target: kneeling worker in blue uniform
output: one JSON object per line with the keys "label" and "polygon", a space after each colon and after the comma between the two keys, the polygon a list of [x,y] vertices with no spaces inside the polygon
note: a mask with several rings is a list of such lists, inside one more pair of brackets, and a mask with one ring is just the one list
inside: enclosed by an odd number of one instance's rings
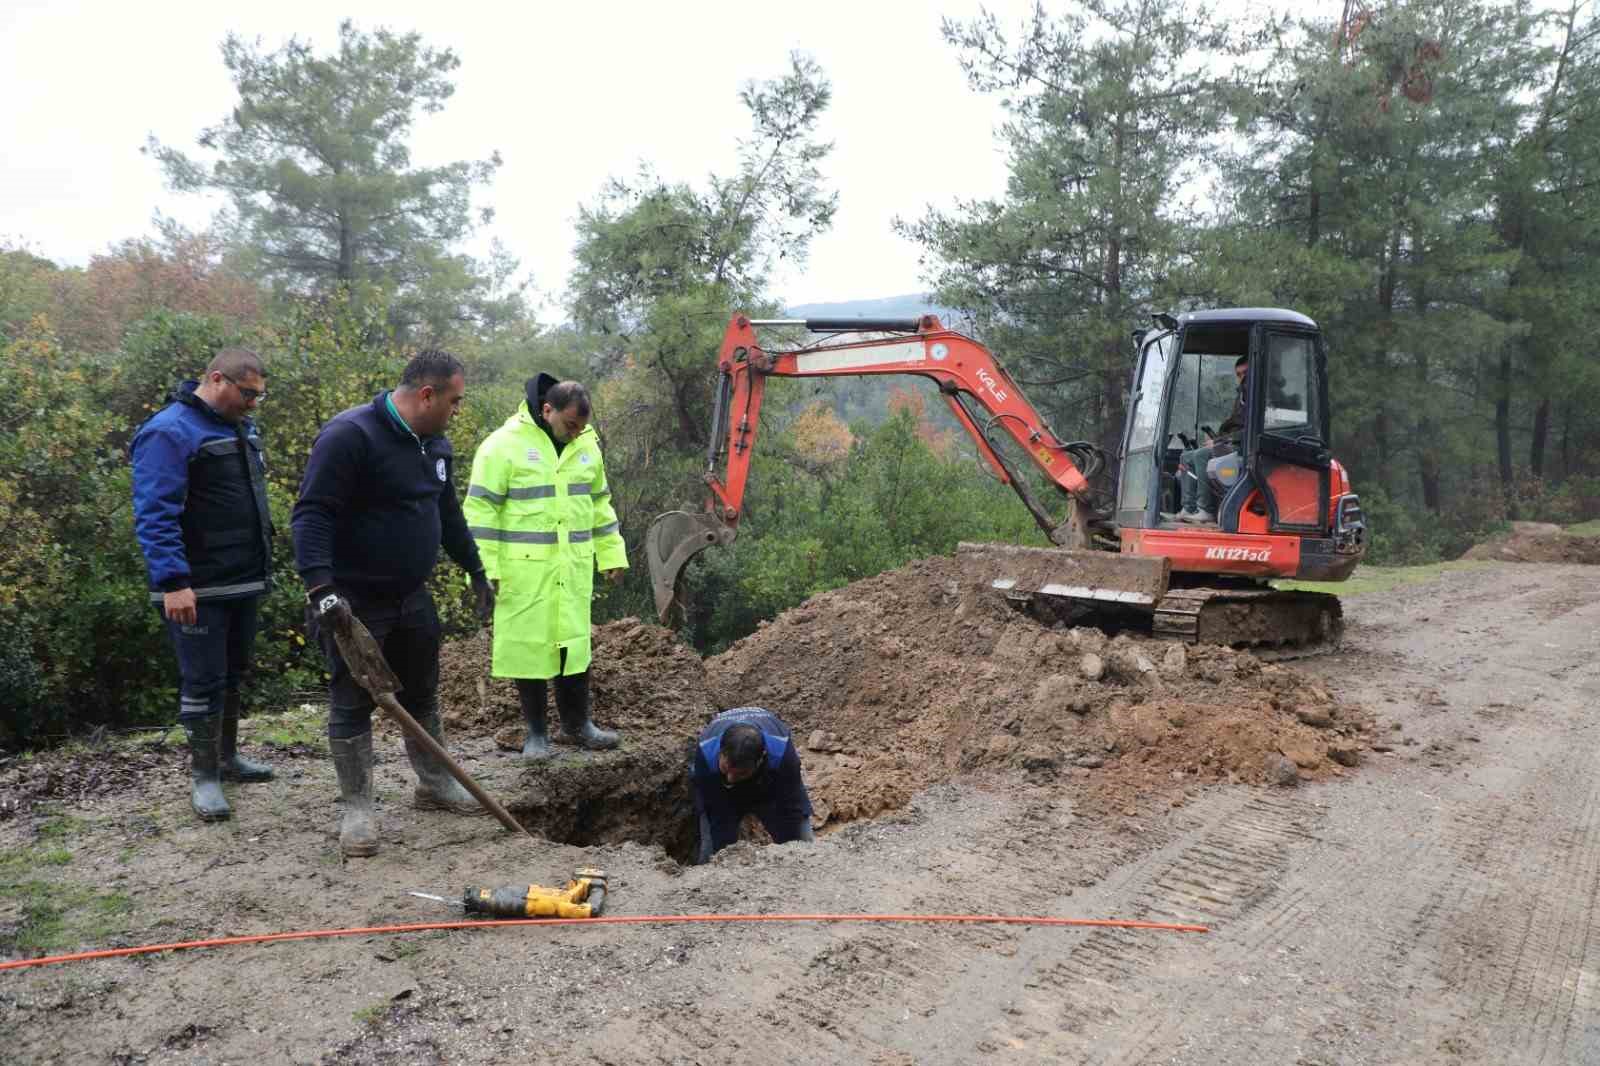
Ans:
{"label": "kneeling worker in blue uniform", "polygon": [[775,715],[757,706],[722,711],[702,732],[691,759],[690,779],[700,831],[698,863],[707,862],[713,853],[737,841],[740,821],[748,814],[755,814],[778,845],[797,840],[810,842],[814,839],[811,821],[813,809],[801,776],[801,763],[789,728]]}

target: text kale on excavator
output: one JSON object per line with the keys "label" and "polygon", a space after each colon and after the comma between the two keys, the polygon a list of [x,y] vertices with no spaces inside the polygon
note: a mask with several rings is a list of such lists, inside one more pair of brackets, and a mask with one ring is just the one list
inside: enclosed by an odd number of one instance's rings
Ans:
{"label": "text kale on excavator", "polygon": [[[1251,308],[1156,315],[1158,329],[1135,331],[1136,359],[1114,486],[1100,449],[1091,443],[1061,441],[986,347],[928,315],[917,319],[754,320],[735,314],[723,337],[705,481],[710,491],[705,514],[673,511],[658,516],[647,531],[646,550],[658,613],[666,622],[675,602],[678,578],[688,561],[708,546],[730,544],[736,536],[767,376],[916,375],[931,379],[998,479],[1012,486],[1056,548],[964,543],[959,550],[996,590],[1019,604],[1046,603],[1143,614],[1160,638],[1308,651],[1336,643],[1343,628],[1339,600],[1331,594],[1271,589],[1274,577],[1337,582],[1348,577],[1366,550],[1366,529],[1358,498],[1328,446],[1330,418],[1326,350],[1315,322],[1293,311]],[[1177,522],[1180,455],[1205,441],[1237,402],[1243,406],[1237,453],[1202,470],[1217,494],[1215,523]],[[1065,518],[1057,520],[1037,499],[996,444],[1002,430],[1066,499]],[[760,347],[758,328],[803,327],[814,340],[783,351]],[[1235,365],[1243,356],[1248,367],[1236,398]]]}

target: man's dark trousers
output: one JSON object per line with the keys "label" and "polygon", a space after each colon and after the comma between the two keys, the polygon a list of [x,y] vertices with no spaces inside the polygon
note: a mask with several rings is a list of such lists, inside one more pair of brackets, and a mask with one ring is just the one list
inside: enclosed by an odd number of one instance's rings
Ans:
{"label": "man's dark trousers", "polygon": [[238,690],[244,673],[248,667],[257,625],[259,596],[221,600],[200,599],[197,603],[197,621],[190,626],[169,620],[158,606],[176,654],[181,677],[179,723],[209,718],[222,713],[225,692]]}

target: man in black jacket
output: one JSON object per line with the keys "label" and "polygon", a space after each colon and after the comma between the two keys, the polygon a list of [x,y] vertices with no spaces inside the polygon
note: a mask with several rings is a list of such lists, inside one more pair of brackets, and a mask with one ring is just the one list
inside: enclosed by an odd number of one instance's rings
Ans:
{"label": "man in black jacket", "polygon": [[[441,546],[471,577],[480,619],[489,617],[493,595],[452,485],[453,452],[444,432],[466,391],[462,363],[446,351],[428,350],[411,359],[396,390],[381,392],[372,403],[342,412],[322,427],[310,454],[291,522],[297,567],[307,588],[313,624],[331,611],[349,609],[369,628],[402,685],[397,700],[436,739],[444,742],[437,696],[441,627],[426,584]],[[352,677],[327,626],[315,625],[331,672],[329,736],[344,807],[339,835],[345,856],[370,856],[379,849],[372,807],[371,697]],[[430,753],[407,736],[406,751],[419,780],[412,799],[417,807],[480,815],[484,810]]]}
{"label": "man in black jacket", "polygon": [[271,528],[261,438],[250,415],[265,395],[265,372],[257,354],[239,347],[218,351],[200,381],[185,382],[173,391],[169,404],[139,427],[130,445],[135,532],[147,565],[152,600],[164,621],[176,653],[181,681],[178,720],[187,735],[191,756],[191,806],[203,821],[220,821],[232,815],[220,781],[266,781],[274,777],[270,767],[238,755],[237,744],[241,678],[247,670],[256,629],[257,605],[270,586]]}

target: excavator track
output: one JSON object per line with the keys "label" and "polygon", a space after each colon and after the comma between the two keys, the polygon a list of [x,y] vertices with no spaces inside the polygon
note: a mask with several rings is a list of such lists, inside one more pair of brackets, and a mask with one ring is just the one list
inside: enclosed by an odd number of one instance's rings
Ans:
{"label": "excavator track", "polygon": [[1219,644],[1246,648],[1262,659],[1282,660],[1328,653],[1338,648],[1343,632],[1342,608],[1337,597],[1330,594],[1267,589],[1197,588],[1170,589],[1155,605],[1152,629],[1156,638],[1195,643]]}

